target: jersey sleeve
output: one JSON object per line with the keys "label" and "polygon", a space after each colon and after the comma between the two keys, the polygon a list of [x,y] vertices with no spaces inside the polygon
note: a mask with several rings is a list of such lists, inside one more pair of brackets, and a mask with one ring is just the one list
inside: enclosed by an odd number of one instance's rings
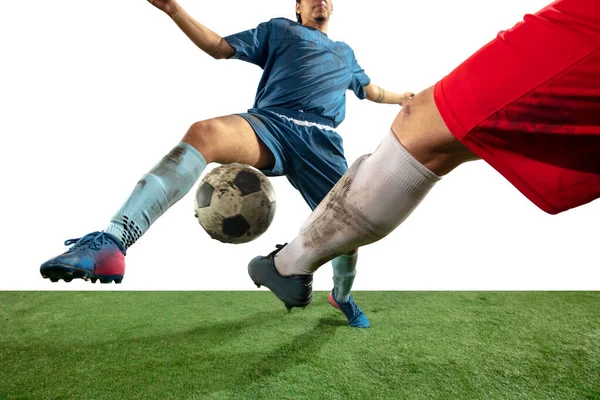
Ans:
{"label": "jersey sleeve", "polygon": [[369,77],[365,72],[360,66],[355,58],[353,53],[351,53],[351,62],[350,66],[352,73],[352,77],[350,85],[348,89],[351,89],[356,95],[361,100],[366,98],[366,94],[365,87],[369,85],[371,81]]}
{"label": "jersey sleeve", "polygon": [[262,68],[265,66],[268,53],[268,41],[270,33],[270,22],[265,22],[258,25],[256,28],[230,35],[224,38],[227,43],[234,48],[235,54],[229,59],[237,59],[255,64]]}

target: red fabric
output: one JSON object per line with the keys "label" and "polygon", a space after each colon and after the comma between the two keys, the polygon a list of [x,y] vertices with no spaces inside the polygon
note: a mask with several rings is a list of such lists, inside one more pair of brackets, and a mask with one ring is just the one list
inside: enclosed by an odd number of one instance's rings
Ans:
{"label": "red fabric", "polygon": [[473,55],[435,85],[434,96],[437,107],[450,132],[468,148],[491,165],[537,206],[548,213],[555,214],[587,203],[600,197],[600,2],[596,0],[558,0],[535,14],[529,14],[510,30],[500,32],[497,37]]}

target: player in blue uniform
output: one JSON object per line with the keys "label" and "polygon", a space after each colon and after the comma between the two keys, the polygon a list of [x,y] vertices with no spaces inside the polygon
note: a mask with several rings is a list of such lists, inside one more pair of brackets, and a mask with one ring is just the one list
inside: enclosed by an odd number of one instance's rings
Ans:
{"label": "player in blue uniform", "polygon": [[[275,18],[252,29],[223,38],[205,27],[188,15],[175,0],[148,0],[156,7],[165,12],[198,47],[216,59],[237,59],[252,63],[264,69],[253,108],[243,113],[193,123],[180,142],[149,172],[142,177],[122,207],[113,217],[105,230],[91,233],[79,239],[68,240],[65,245],[73,245],[68,251],[42,264],[40,271],[44,278],[71,280],[75,278],[121,282],[124,273],[126,249],[133,245],[165,211],[183,197],[196,183],[208,163],[215,162],[222,164],[236,162],[251,165],[272,176],[286,176],[313,210],[347,170],[341,139],[335,129],[345,118],[346,91],[351,90],[360,98],[390,104],[403,104],[413,93],[395,94],[373,85],[358,63],[351,48],[346,43],[331,41],[327,35],[328,20],[333,10],[332,0],[296,0],[297,22],[282,18]],[[334,259],[334,285],[329,302],[344,312],[351,326],[368,327],[369,321],[353,300],[350,291],[356,271],[357,252],[355,250]],[[302,306],[291,299],[285,306]]]}

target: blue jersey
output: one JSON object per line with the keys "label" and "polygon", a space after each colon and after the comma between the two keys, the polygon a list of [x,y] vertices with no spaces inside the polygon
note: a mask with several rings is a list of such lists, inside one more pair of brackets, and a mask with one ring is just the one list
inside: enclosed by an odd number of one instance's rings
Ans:
{"label": "blue jersey", "polygon": [[330,40],[328,36],[315,28],[308,27],[284,18],[277,18],[261,23],[255,28],[223,38],[237,51],[231,58],[246,61],[257,65],[264,70],[255,98],[254,108],[271,109],[280,112],[284,109],[316,115],[330,121],[333,127],[337,127],[345,118],[346,91],[350,89],[361,99],[367,97],[364,88],[370,83],[370,79],[359,65],[352,50],[347,44]]}

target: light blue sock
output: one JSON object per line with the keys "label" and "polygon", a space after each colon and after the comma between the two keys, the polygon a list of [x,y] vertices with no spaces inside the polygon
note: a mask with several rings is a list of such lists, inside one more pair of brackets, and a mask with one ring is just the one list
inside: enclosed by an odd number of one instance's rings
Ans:
{"label": "light blue sock", "polygon": [[199,178],[206,166],[206,162],[203,156],[192,146],[181,141],[148,173],[142,177],[128,199],[117,213],[113,216],[109,225],[105,231],[117,237],[127,249],[134,244],[164,212],[186,195]]}
{"label": "light blue sock", "polygon": [[356,269],[358,253],[347,255],[342,255],[332,260],[333,268],[333,276],[335,300],[343,303],[348,302],[351,290],[356,274]]}

